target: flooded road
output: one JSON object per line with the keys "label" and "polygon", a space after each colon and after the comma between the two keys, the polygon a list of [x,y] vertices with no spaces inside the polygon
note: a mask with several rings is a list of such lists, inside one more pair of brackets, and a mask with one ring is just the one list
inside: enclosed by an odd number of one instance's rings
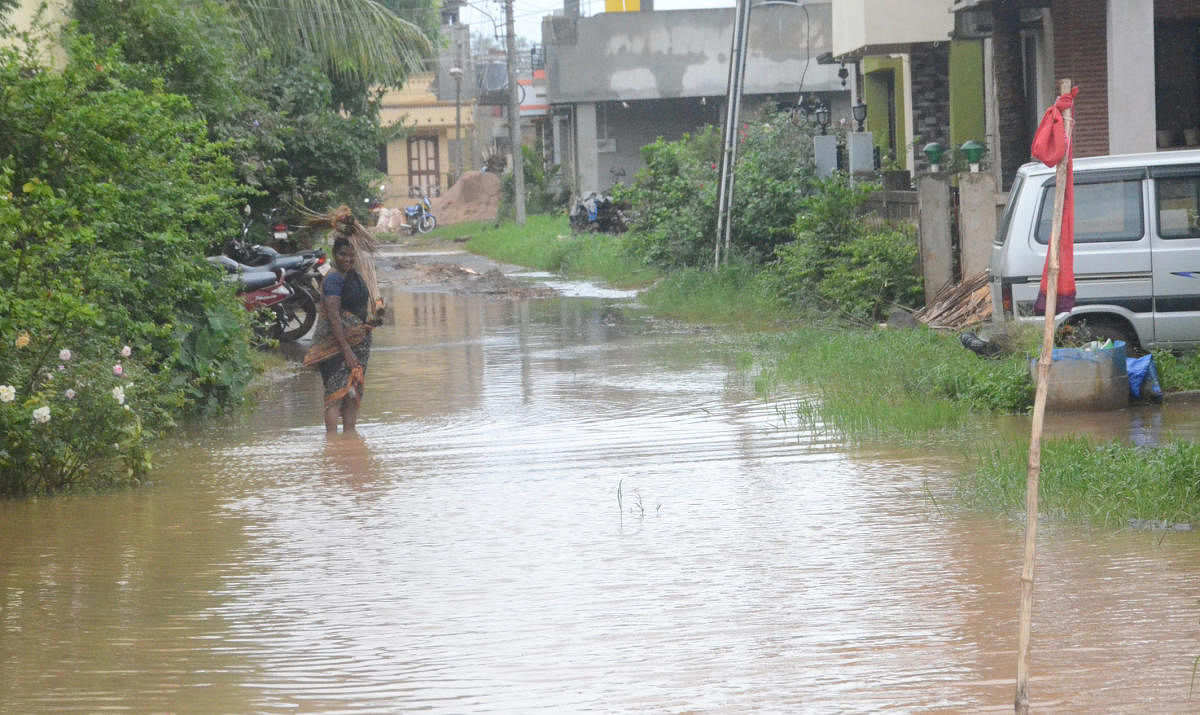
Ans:
{"label": "flooded road", "polygon": [[[626,320],[618,299],[578,297],[526,302],[491,301],[447,294],[394,292],[392,322],[375,333],[359,439],[323,436],[318,375],[308,371],[275,384],[254,414],[191,437],[160,455],[154,486],[126,493],[0,503],[0,711],[371,712],[719,712],[1012,711],[1022,524],[1002,516],[964,514],[944,507],[955,468],[954,456],[881,447],[853,450],[799,430],[786,416],[791,405],[757,400],[733,376],[731,356],[708,334]],[[1030,692],[1035,711],[1200,712],[1200,695],[1188,699],[1193,662],[1200,651],[1200,540],[1196,533],[1104,532],[1047,523],[1040,531]]]}

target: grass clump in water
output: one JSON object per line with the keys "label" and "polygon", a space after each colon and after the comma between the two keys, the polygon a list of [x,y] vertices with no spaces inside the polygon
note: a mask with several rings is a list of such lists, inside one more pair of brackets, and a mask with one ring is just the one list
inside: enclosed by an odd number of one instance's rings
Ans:
{"label": "grass clump in water", "polygon": [[932,432],[963,429],[978,422],[977,414],[1023,412],[1032,402],[1033,389],[1024,355],[997,360],[983,360],[960,346],[956,338],[926,329],[825,330],[808,327],[762,340],[767,362],[756,379],[756,388],[764,394],[787,382],[810,385],[816,396],[797,415],[810,422],[818,419],[824,427],[850,439],[923,437]]}
{"label": "grass clump in water", "polygon": [[[1039,510],[1043,515],[1070,520],[1080,520],[1112,527],[1133,523],[1166,525],[1184,522],[1200,525],[1200,446],[1193,442],[1178,440],[1154,447],[1142,447],[1113,441],[1099,444],[1081,436],[1048,440],[1042,445]],[[1024,508],[1028,453],[1028,442],[1009,441],[990,446],[981,457],[978,467],[960,480],[959,492],[968,506],[1015,512]]]}

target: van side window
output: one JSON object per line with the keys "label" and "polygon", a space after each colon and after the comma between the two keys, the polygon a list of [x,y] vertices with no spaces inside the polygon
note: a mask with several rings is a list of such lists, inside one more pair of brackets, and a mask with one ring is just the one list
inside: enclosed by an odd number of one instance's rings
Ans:
{"label": "van side window", "polygon": [[1157,178],[1155,183],[1157,203],[1159,235],[1165,239],[1200,237],[1200,175]]}
{"label": "van side window", "polygon": [[[1074,242],[1079,243],[1123,241],[1136,241],[1142,238],[1144,231],[1141,180],[1106,181],[1082,183],[1077,180],[1075,186],[1075,225]],[[1044,188],[1035,238],[1041,244],[1049,244],[1053,216],[1054,186],[1050,183]]]}

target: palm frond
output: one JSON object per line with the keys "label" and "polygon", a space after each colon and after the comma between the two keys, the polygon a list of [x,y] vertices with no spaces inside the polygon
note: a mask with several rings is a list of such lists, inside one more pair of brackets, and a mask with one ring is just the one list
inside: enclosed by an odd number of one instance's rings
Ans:
{"label": "palm frond", "polygon": [[375,0],[234,0],[233,5],[246,15],[246,26],[256,42],[271,48],[272,54],[286,62],[299,47],[312,53],[336,75],[356,78],[373,85],[393,85],[420,68],[421,59],[432,52],[431,42],[416,25],[401,18]]}

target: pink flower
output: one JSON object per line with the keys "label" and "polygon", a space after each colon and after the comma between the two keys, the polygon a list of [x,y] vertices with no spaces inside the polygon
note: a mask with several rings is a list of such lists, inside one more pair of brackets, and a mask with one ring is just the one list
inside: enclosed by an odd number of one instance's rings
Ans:
{"label": "pink flower", "polygon": [[68,349],[61,349],[59,355],[59,359],[64,362],[70,361],[72,355],[71,351]]}
{"label": "pink flower", "polygon": [[69,399],[74,399],[76,395],[76,392],[72,389],[67,389],[65,393],[65,396]]}
{"label": "pink flower", "polygon": [[118,363],[114,365],[112,369],[115,376],[123,376],[123,369],[122,365]]}
{"label": "pink flower", "polygon": [[127,345],[122,348],[120,352],[121,356],[126,358],[130,356],[132,352],[130,346]]}

